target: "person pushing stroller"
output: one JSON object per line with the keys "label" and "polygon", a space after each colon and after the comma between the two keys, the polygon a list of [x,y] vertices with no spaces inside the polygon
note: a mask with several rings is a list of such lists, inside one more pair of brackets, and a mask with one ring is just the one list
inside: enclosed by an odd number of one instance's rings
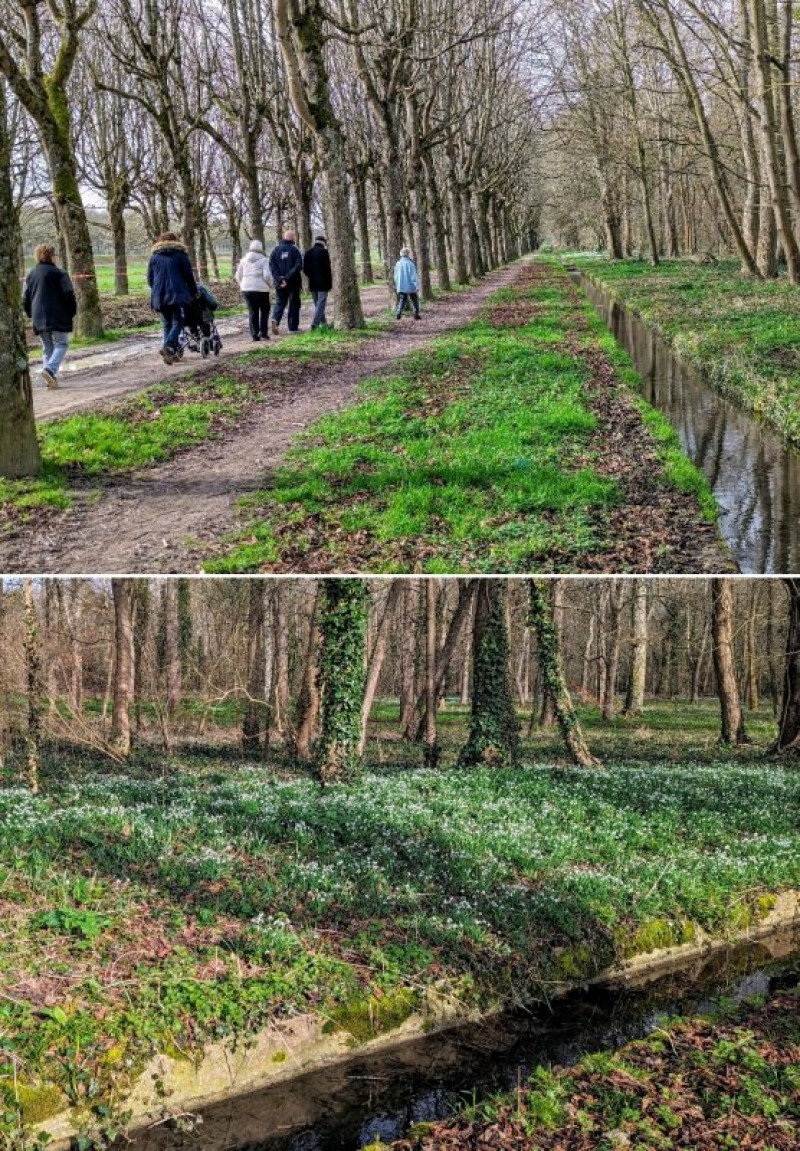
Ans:
{"label": "person pushing stroller", "polygon": [[158,238],[152,249],[147,271],[147,281],[151,291],[151,308],[161,314],[163,331],[163,347],[159,351],[166,364],[173,364],[179,358],[181,334],[185,325],[185,310],[197,298],[198,290],[187,249],[173,232],[163,232]]}

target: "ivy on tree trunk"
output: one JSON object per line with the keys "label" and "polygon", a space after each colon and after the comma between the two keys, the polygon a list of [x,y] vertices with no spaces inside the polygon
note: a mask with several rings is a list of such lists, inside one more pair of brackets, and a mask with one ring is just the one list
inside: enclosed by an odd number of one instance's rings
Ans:
{"label": "ivy on tree trunk", "polygon": [[322,720],[316,759],[317,771],[323,785],[351,776],[360,768],[359,744],[361,725],[361,711],[365,685],[365,656],[368,591],[364,581],[353,579],[332,579],[324,582],[319,624],[321,636],[319,663],[319,684]]}
{"label": "ivy on tree trunk", "polygon": [[459,763],[462,767],[485,766],[513,766],[519,758],[519,723],[513,704],[509,673],[509,645],[506,612],[506,586],[498,580],[483,579],[479,582],[475,613],[473,647],[474,653],[472,706],[468,741],[461,753]]}
{"label": "ivy on tree trunk", "polygon": [[532,580],[530,587],[530,624],[536,635],[539,666],[545,690],[549,693],[563,738],[570,756],[577,765],[585,767],[598,766],[598,762],[592,755],[584,739],[578,719],[573,707],[564,672],[559,642],[546,585],[542,581]]}

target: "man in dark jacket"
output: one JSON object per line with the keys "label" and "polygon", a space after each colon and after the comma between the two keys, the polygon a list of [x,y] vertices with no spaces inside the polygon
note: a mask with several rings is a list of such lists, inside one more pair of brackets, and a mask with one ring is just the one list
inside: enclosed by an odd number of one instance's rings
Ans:
{"label": "man in dark jacket", "polygon": [[270,256],[270,270],[275,284],[276,300],[272,317],[272,332],[278,335],[280,322],[285,309],[287,310],[287,324],[289,332],[297,332],[299,328],[300,306],[300,296],[302,284],[303,256],[295,241],[295,234],[292,230],[285,232],[283,240],[276,245]]}
{"label": "man in dark jacket", "polygon": [[55,264],[55,249],[49,245],[41,244],[35,250],[36,266],[27,276],[23,298],[24,312],[31,318],[34,331],[40,338],[43,350],[43,365],[41,374],[48,387],[52,389],[58,388],[58,372],[68,348],[69,336],[73,329],[73,321],[77,308],[73,287],[68,274]]}
{"label": "man in dark jacket", "polygon": [[178,241],[176,233],[166,232],[161,234],[152,248],[147,273],[147,281],[151,291],[151,308],[161,314],[164,339],[160,354],[167,364],[173,364],[179,356],[179,342],[185,319],[185,308],[196,299],[198,290],[186,247]]}
{"label": "man in dark jacket", "polygon": [[328,294],[332,288],[332,274],[331,263],[325,236],[319,233],[315,238],[314,245],[306,251],[303,261],[303,271],[308,280],[308,285],[315,303],[315,313],[311,325],[312,330],[322,325],[327,325],[325,312]]}

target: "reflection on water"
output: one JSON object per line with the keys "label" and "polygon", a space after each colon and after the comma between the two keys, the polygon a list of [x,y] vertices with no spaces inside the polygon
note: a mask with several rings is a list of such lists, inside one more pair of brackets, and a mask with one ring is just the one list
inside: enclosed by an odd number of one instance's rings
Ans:
{"label": "reflection on water", "polygon": [[413,1123],[444,1118],[475,1093],[480,1097],[495,1090],[512,1088],[539,1064],[572,1064],[586,1052],[613,1048],[650,1032],[663,1014],[712,1012],[718,996],[742,998],[798,983],[800,935],[793,931],[700,958],[680,973],[652,978],[636,987],[590,988],[537,1011],[509,1013],[481,1023],[461,1026],[406,1043],[390,1051],[363,1055],[341,1065],[321,1069],[205,1109],[201,1126],[184,1134],[161,1127],[149,1130],[129,1145],[132,1151],[174,1151],[194,1148],[200,1151],[355,1151],[380,1137],[386,1141],[402,1137]]}
{"label": "reflection on water", "polygon": [[800,453],[786,447],[782,440],[723,398],[672,354],[665,343],[639,320],[610,299],[607,293],[578,274],[576,278],[642,376],[645,397],[666,415],[678,433],[685,452],[707,476],[721,510],[719,525],[742,573],[791,573],[800,570]]}

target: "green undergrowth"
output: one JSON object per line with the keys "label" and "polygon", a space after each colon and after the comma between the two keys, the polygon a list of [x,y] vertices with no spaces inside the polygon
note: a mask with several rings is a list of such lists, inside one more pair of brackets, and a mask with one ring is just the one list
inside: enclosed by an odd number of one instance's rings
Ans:
{"label": "green undergrowth", "polygon": [[[255,570],[502,572],[574,568],[578,556],[603,552],[609,543],[606,524],[621,495],[618,483],[599,467],[598,422],[589,403],[590,363],[565,345],[577,312],[565,277],[552,265],[555,279],[540,274],[494,293],[483,316],[402,359],[393,374],[361,384],[358,403],[319,421],[297,441],[267,489],[253,493],[241,505],[243,526],[227,554],[209,559],[205,570],[219,572]],[[704,514],[713,519],[715,505],[704,479],[681,453],[675,435],[658,414],[637,398],[639,409],[655,440],[654,467],[663,469],[664,483],[696,496]],[[629,362],[587,307],[588,342],[607,353],[624,388],[637,383]]]}
{"label": "green undergrowth", "polygon": [[537,1067],[511,1092],[500,1093],[467,1105],[453,1120],[417,1125],[407,1139],[391,1144],[395,1151],[432,1151],[436,1147],[525,1148],[536,1151],[591,1147],[604,1151],[632,1147],[660,1151],[683,1146],[705,1151],[750,1147],[768,1151],[797,1146],[800,1135],[800,988],[795,987],[739,1003],[721,1001],[709,1007],[704,1015],[661,1020],[648,1036],[628,1043],[615,1052],[602,1051],[583,1056],[574,1066]]}
{"label": "green undergrowth", "polygon": [[455,997],[467,1008],[551,993],[554,985],[583,980],[627,955],[684,940],[699,928],[723,936],[769,915],[772,893],[800,885],[800,774],[780,767],[730,762],[609,766],[605,771],[572,771],[527,757],[518,769],[369,770],[359,779],[322,790],[312,778],[285,768],[187,749],[164,762],[156,753],[133,762],[125,775],[79,748],[47,747],[38,798],[17,787],[0,788],[0,1098],[0,1132],[10,1140],[22,1115],[59,1103],[83,1109],[87,1127],[117,1122],[126,1088],[156,1049],[189,1059],[208,1041],[245,1035],[295,1012],[312,1012],[351,1046],[395,1029],[423,1006],[428,987]]}
{"label": "green undergrowth", "polygon": [[618,301],[640,316],[672,346],[681,359],[695,367],[713,386],[765,421],[794,444],[800,444],[800,289],[783,279],[757,282],[741,275],[737,261],[726,260],[714,265],[698,265],[688,260],[665,260],[657,269],[642,261],[611,261],[594,256],[571,256],[569,260],[607,288]]}

